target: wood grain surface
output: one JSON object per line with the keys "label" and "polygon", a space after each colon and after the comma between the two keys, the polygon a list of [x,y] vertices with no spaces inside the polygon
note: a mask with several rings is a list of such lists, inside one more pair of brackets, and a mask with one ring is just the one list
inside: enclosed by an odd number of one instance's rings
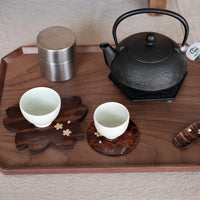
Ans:
{"label": "wood grain surface", "polygon": [[[156,0],[148,0],[149,8],[155,8],[162,9],[166,9],[167,5],[167,0],[158,0],[160,1]],[[163,14],[158,14],[152,13],[149,15],[154,16],[159,16]]]}
{"label": "wood grain surface", "polygon": [[[7,117],[3,119],[3,124],[7,129],[16,133],[15,138],[16,147],[20,151],[29,148],[30,154],[35,155],[43,152],[51,145],[57,148],[62,149],[73,149],[74,141],[79,140],[83,140],[84,136],[84,132],[78,122],[86,116],[87,112],[87,106],[81,104],[81,98],[76,96],[71,97],[61,98],[61,109],[59,114],[57,118],[53,121],[51,125],[45,128],[38,128],[33,125],[26,120],[21,113],[19,106],[19,104],[9,107],[6,111]],[[70,130],[70,134],[66,135],[64,134],[67,129],[68,133]]]}
{"label": "wood grain surface", "polygon": [[200,109],[200,73],[199,62],[192,62],[188,61],[188,73],[184,82],[175,100],[170,103],[165,101],[149,102],[141,102],[133,103],[114,85],[109,81],[108,76],[110,71],[104,62],[103,55],[100,49],[94,46],[77,46],[77,71],[75,77],[65,82],[59,82],[57,83],[48,81],[41,76],[38,56],[36,47],[22,47],[21,53],[12,59],[4,59],[5,76],[0,74],[1,80],[4,80],[0,111],[0,119],[6,118],[6,109],[12,105],[17,104],[22,94],[29,89],[38,86],[45,86],[50,87],[57,91],[61,96],[80,96],[85,105],[88,107],[88,113],[84,120],[80,122],[80,126],[82,127],[85,135],[89,126],[93,119],[93,113],[97,106],[105,102],[114,101],[124,104],[128,109],[130,113],[130,117],[137,126],[140,133],[140,139],[135,149],[127,154],[120,156],[106,156],[93,150],[88,143],[86,137],[80,142],[75,143],[74,148],[66,151],[51,146],[41,154],[30,156],[28,149],[22,151],[18,151],[15,144],[15,134],[4,127],[2,119],[0,123],[0,167],[2,172],[6,174],[22,174],[45,173],[85,173],[108,172],[172,171],[200,171],[200,158],[197,152],[200,152],[200,141],[197,140],[186,148],[182,149],[176,148],[173,143],[174,137],[184,129],[194,122],[199,121],[200,117],[199,111]]}
{"label": "wood grain surface", "polygon": [[130,120],[129,125],[126,131],[119,137],[115,139],[111,140],[107,139],[99,134],[96,129],[94,125],[94,122],[92,122],[88,128],[87,133],[87,138],[88,142],[91,147],[91,148],[100,153],[105,154],[103,155],[116,156],[123,155],[128,153],[135,148],[138,143],[139,139],[139,134],[138,130],[136,126],[132,120]]}

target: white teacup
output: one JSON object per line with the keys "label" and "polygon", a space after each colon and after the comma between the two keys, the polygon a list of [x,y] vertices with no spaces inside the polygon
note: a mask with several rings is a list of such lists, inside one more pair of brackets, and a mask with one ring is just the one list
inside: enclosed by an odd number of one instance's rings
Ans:
{"label": "white teacup", "polygon": [[123,134],[126,130],[128,126],[130,117],[128,109],[123,105],[119,103],[115,102],[109,102],[102,104],[96,108],[93,118],[94,118],[94,123],[98,133],[109,139],[114,139],[118,137]]}
{"label": "white teacup", "polygon": [[19,102],[20,109],[22,113],[26,120],[33,124],[37,127],[42,128],[49,126],[58,115],[61,107],[61,99],[58,93],[54,90],[50,88],[46,87],[38,87],[31,89],[24,93],[20,99],[20,104]]}

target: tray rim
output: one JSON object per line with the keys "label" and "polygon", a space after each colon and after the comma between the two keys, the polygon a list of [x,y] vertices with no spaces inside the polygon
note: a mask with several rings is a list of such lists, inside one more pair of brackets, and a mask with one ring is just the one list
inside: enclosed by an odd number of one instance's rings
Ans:
{"label": "tray rim", "polygon": [[187,172],[200,171],[200,166],[195,164],[193,165],[189,164],[171,165],[173,164],[165,165],[135,165],[129,166],[131,165],[112,167],[114,166],[101,167],[95,166],[97,167],[80,166],[82,167],[66,167],[62,166],[62,167],[57,166],[51,167],[35,167],[15,168],[7,168],[0,163],[0,170],[3,174],[8,175],[21,175],[30,174],[28,175],[35,174],[77,174],[88,173],[86,174],[93,173],[136,173],[141,172],[139,173],[150,172]]}
{"label": "tray rim", "polygon": [[[109,166],[102,167],[102,166],[84,166],[76,167],[70,166],[63,167],[65,166],[56,166],[48,167],[50,166],[38,167],[32,167],[18,168],[6,167],[0,160],[0,172],[6,175],[12,175],[35,174],[67,174],[90,173],[126,173],[149,172],[183,172],[196,171],[200,171],[200,165],[196,164],[173,164],[143,165]],[[37,46],[21,46],[7,55],[1,59],[0,68],[0,106],[3,92],[5,76],[8,63],[9,63],[19,56],[25,54],[37,54],[38,50]],[[96,53],[101,52],[101,49],[96,45],[77,45],[76,49],[77,53]]]}

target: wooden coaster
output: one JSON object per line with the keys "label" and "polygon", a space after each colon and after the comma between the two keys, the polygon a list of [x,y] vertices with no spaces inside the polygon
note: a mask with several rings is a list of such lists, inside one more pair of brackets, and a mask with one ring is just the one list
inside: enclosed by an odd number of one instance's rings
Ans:
{"label": "wooden coaster", "polygon": [[198,121],[196,122],[195,122],[190,125],[179,133],[179,134],[174,137],[173,142],[173,143],[176,147],[181,149],[186,147],[192,143],[200,138],[200,122]]}
{"label": "wooden coaster", "polygon": [[78,121],[82,120],[86,116],[87,112],[87,106],[81,104],[81,98],[76,96],[70,97],[61,99],[61,109],[59,114],[57,118],[53,121],[51,125],[45,128],[38,128],[33,125],[26,120],[21,113],[20,109],[18,104],[10,107],[6,111],[7,117],[3,121],[5,127],[9,130],[16,133],[15,140],[16,146],[19,151],[24,149],[29,148],[30,154],[34,155],[35,154],[41,153],[47,149],[51,145],[57,148],[62,149],[69,149],[73,148],[74,142],[78,140],[83,140],[84,136],[84,133]]}
{"label": "wooden coaster", "polygon": [[139,134],[138,130],[136,126],[132,120],[130,120],[129,125],[127,129],[124,134],[123,134],[119,137],[113,140],[106,139],[105,137],[101,136],[98,134],[93,121],[90,125],[87,131],[87,139],[90,146],[96,151],[103,154],[108,155],[123,155],[128,153],[135,148],[139,140]]}

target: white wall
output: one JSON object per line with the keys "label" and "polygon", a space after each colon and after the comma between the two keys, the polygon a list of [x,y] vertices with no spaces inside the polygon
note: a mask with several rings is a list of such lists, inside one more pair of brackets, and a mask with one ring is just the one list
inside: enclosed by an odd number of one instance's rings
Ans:
{"label": "white wall", "polygon": [[[117,17],[123,13],[133,9],[148,7],[148,0],[40,0],[0,0],[0,57],[4,56],[13,50],[21,46],[34,44],[38,33],[46,27],[58,25],[62,26],[66,26],[72,29],[76,35],[78,44],[98,44],[105,41],[113,43],[112,32],[112,26]],[[143,14],[128,18],[119,25],[118,32],[119,41],[128,35],[143,31],[154,31],[162,33],[172,38],[177,42],[181,43],[184,33],[182,25],[175,19],[167,16],[157,17],[152,17],[147,14]],[[199,25],[200,19],[199,11],[200,5],[200,0],[168,0],[167,9],[169,9],[177,12],[186,18],[190,26],[190,32],[188,40],[189,44],[198,41],[200,33]]]}

